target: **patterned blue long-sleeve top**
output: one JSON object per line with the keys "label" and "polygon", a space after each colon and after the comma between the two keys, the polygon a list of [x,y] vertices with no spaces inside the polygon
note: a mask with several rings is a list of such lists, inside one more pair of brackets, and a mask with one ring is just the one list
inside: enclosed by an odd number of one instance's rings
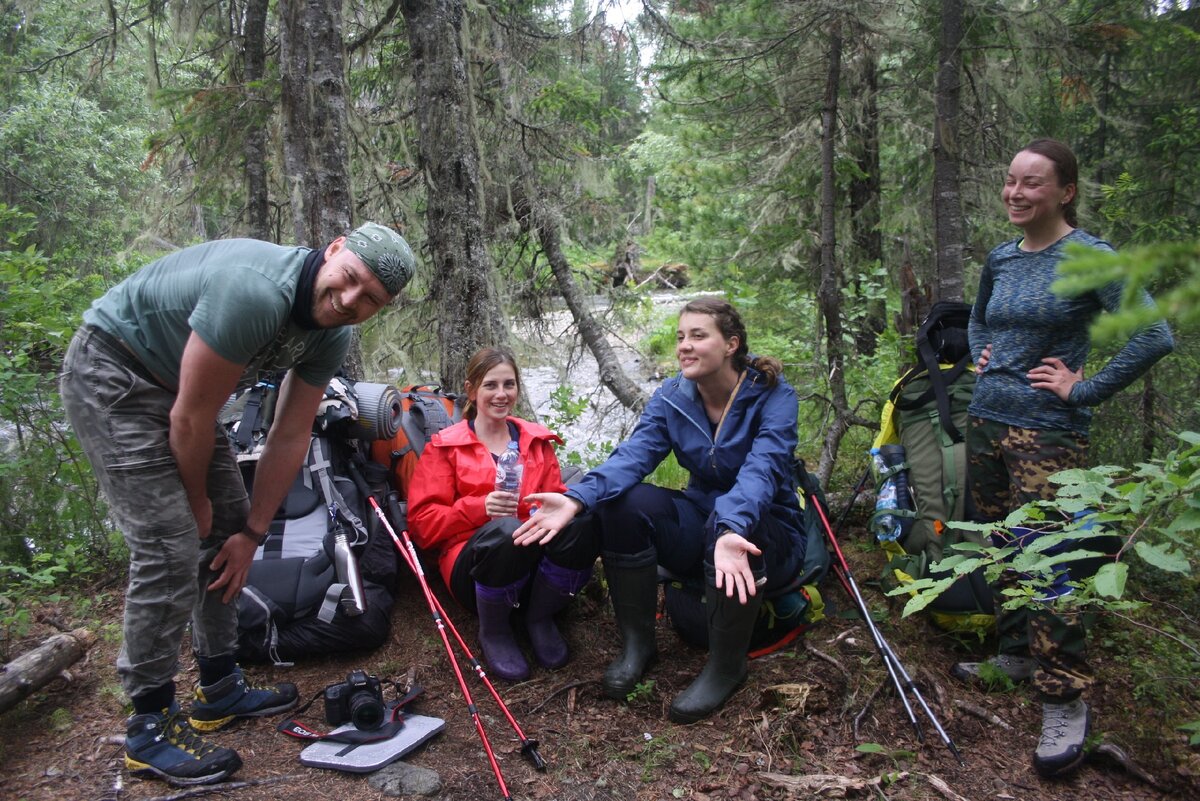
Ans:
{"label": "patterned blue long-sleeve top", "polygon": [[[1139,329],[1100,371],[1074,385],[1066,402],[1047,389],[1034,389],[1025,375],[1046,357],[1057,357],[1073,371],[1085,364],[1090,348],[1089,326],[1103,310],[1114,311],[1120,307],[1123,285],[1115,282],[1078,296],[1061,297],[1050,291],[1067,244],[1074,242],[1111,252],[1110,244],[1077,229],[1046,249],[1035,252],[1021,251],[1018,238],[1000,245],[988,255],[969,322],[969,341],[973,359],[977,361],[985,345],[993,345],[989,363],[979,376],[969,414],[1023,428],[1065,430],[1087,435],[1091,417],[1091,409],[1127,386],[1175,347],[1169,327],[1162,321]],[[1143,291],[1143,303],[1152,304],[1151,298]]]}

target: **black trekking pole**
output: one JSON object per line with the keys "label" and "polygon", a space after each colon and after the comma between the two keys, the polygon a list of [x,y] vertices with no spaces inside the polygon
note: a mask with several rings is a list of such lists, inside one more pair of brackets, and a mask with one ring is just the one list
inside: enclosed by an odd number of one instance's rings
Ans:
{"label": "black trekking pole", "polygon": [[869,464],[854,488],[851,498],[837,521],[836,530],[841,531],[848,516],[871,474],[873,465]]}
{"label": "black trekking pole", "polygon": [[835,569],[851,597],[855,600],[861,615],[872,636],[876,647],[900,695],[905,708],[916,730],[919,741],[924,741],[921,729],[906,695],[906,691],[913,694],[943,741],[961,765],[965,763],[958,749],[926,702],[919,689],[875,624],[864,599],[854,579],[844,555],[829,523],[821,503],[813,495],[812,500],[838,559]]}

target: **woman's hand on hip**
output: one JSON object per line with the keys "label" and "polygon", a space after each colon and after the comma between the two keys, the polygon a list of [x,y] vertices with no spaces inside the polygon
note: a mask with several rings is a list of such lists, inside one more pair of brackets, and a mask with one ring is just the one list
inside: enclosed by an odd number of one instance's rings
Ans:
{"label": "woman's hand on hip", "polygon": [[513,541],[515,545],[522,546],[547,543],[572,521],[583,508],[578,502],[560,493],[534,493],[524,499],[534,510],[529,519],[513,532]]}
{"label": "woman's hand on hip", "polygon": [[727,597],[733,597],[736,590],[739,603],[744,604],[756,593],[755,579],[749,565],[749,555],[761,555],[761,550],[748,540],[732,531],[727,531],[716,540],[714,549],[715,585],[718,590],[724,589]]}
{"label": "woman's hand on hip", "polygon": [[984,372],[991,359],[992,349],[992,344],[988,343],[982,350],[979,358],[975,364],[976,372],[980,373]]}
{"label": "woman's hand on hip", "polygon": [[1082,367],[1077,371],[1070,370],[1061,359],[1054,357],[1048,357],[1041,360],[1042,364],[1026,373],[1032,388],[1048,390],[1064,401],[1068,400],[1072,389],[1076,383],[1082,381],[1084,376]]}

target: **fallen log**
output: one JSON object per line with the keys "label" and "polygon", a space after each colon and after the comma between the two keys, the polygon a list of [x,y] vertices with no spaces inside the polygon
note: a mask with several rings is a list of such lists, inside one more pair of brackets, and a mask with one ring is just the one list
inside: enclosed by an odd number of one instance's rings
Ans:
{"label": "fallen log", "polygon": [[69,633],[56,634],[31,651],[14,659],[0,669],[0,712],[4,712],[55,678],[67,667],[79,660],[95,642],[95,635],[85,629],[78,629]]}

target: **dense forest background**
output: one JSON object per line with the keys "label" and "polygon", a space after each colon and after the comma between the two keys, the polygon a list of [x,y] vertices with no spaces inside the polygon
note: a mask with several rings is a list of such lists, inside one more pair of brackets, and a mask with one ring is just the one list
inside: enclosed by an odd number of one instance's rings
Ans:
{"label": "dense forest background", "polygon": [[[22,594],[64,592],[63,582],[123,566],[123,548],[59,412],[54,373],[83,308],[106,287],[166,250],[215,237],[247,236],[318,246],[368,219],[393,225],[414,244],[422,268],[402,301],[364,327],[354,369],[369,380],[398,368],[460,387],[466,359],[481,344],[514,342],[508,324],[566,301],[613,394],[635,409],[645,396],[606,352],[605,326],[639,315],[649,287],[636,284],[664,266],[685,265],[691,286],[725,292],[747,315],[755,350],[780,357],[802,398],[801,453],[832,490],[854,484],[887,391],[911,355],[911,333],[930,302],[970,298],[989,249],[1013,236],[998,199],[1011,155],[1035,135],[1061,138],[1077,150],[1084,173],[1082,227],[1112,242],[1124,256],[1094,268],[1150,286],[1172,322],[1180,347],[1145,379],[1102,408],[1093,427],[1093,461],[1126,467],[1155,460],[1178,478],[1168,518],[1189,521],[1158,536],[1159,567],[1194,595],[1197,466],[1190,431],[1198,430],[1196,314],[1200,225],[1200,8],[1161,0],[647,0],[643,3],[431,0],[0,0],[0,640],[27,621]],[[613,288],[611,275],[628,268],[638,280]],[[643,343],[650,351],[674,340],[658,331]],[[1099,361],[1114,345],[1099,337]]]}

